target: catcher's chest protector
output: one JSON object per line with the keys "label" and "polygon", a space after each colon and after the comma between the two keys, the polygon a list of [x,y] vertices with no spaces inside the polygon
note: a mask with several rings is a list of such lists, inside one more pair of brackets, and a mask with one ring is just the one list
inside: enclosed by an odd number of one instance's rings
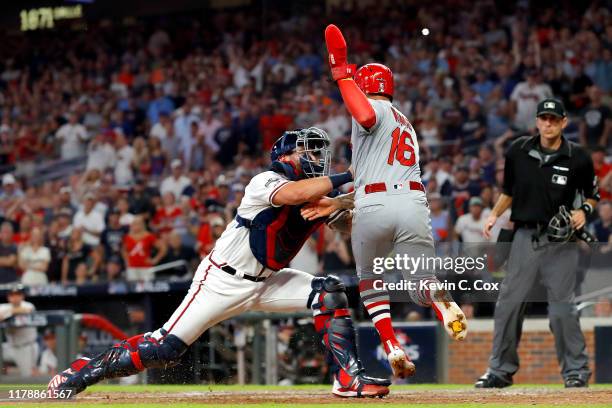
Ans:
{"label": "catcher's chest protector", "polygon": [[261,264],[270,269],[279,270],[286,267],[299,251],[310,235],[324,222],[324,218],[313,221],[304,220],[300,213],[301,206],[284,206],[277,208],[269,208],[260,212],[252,221],[236,215],[236,219],[240,227],[245,227],[249,229],[249,241],[252,253]]}

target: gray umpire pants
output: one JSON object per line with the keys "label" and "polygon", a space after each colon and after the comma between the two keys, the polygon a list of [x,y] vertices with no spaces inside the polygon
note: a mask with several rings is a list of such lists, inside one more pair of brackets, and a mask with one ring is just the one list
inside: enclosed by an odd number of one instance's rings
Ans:
{"label": "gray umpire pants", "polygon": [[517,230],[512,244],[507,267],[507,273],[502,283],[495,310],[493,348],[489,363],[489,372],[506,379],[511,378],[519,368],[519,360],[517,349],[521,335],[527,296],[539,276],[546,289],[549,304],[548,311],[551,330],[555,338],[557,356],[561,369],[561,374],[564,379],[575,375],[588,380],[590,373],[584,337],[579,324],[579,317],[574,301],[574,293],[578,260],[578,252],[575,245],[552,245],[535,251],[532,242],[532,236],[535,230],[522,228]]}

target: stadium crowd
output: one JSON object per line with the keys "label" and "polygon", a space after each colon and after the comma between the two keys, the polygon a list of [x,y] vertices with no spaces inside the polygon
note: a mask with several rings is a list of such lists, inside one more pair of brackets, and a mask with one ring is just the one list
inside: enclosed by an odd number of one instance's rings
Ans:
{"label": "stadium crowd", "polygon": [[[498,194],[503,167],[503,149],[516,137],[534,132],[536,102],[551,95],[562,98],[572,118],[565,137],[591,148],[603,198],[591,227],[601,242],[609,242],[612,229],[612,164],[608,163],[612,152],[612,15],[602,2],[594,1],[587,7],[570,3],[548,7],[517,6],[503,10],[486,1],[456,1],[419,8],[407,5],[384,6],[363,3],[358,13],[354,3],[327,11],[316,7],[291,16],[269,9],[263,22],[256,8],[211,12],[199,17],[179,15],[168,18],[102,20],[81,31],[64,30],[10,35],[0,46],[0,165],[4,170],[0,195],[0,282],[35,284],[154,278],[151,267],[186,259],[188,272],[210,250],[234,214],[251,176],[269,165],[268,151],[275,139],[288,129],[316,126],[327,130],[334,150],[333,171],[345,171],[350,161],[350,120],[334,84],[329,79],[322,40],[325,23],[332,20],[346,32],[352,63],[383,62],[395,71],[395,104],[409,117],[419,136],[422,169],[431,207],[433,233],[436,241],[483,242],[482,225]],[[352,268],[349,237],[321,228],[293,262],[295,267],[315,273]],[[85,170],[38,182],[40,175],[21,170],[55,159],[60,163],[82,159]],[[185,275],[184,267],[174,267],[166,275]]]}

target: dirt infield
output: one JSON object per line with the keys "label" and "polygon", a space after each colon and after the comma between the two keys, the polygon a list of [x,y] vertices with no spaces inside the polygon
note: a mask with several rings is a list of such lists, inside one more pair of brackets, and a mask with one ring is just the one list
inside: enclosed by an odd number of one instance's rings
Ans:
{"label": "dirt infield", "polygon": [[[390,395],[382,399],[362,399],[359,403],[426,404],[487,404],[491,403],[504,404],[540,404],[564,406],[600,404],[612,404],[612,389],[579,389],[575,390],[527,388],[514,387],[509,389],[497,390],[445,390],[427,391],[423,390],[411,391],[404,390],[392,391]],[[323,404],[343,402],[341,398],[333,397],[329,392],[305,390],[289,390],[285,391],[211,391],[138,393],[124,392],[91,392],[78,397],[78,401],[85,403],[163,403],[169,405],[173,403],[200,403],[217,405],[234,404]]]}

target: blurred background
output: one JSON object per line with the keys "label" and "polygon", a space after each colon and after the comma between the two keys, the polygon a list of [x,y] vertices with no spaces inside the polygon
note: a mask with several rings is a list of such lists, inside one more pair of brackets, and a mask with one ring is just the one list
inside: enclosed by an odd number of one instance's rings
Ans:
{"label": "blurred background", "polygon": [[[500,189],[504,150],[515,137],[534,133],[536,103],[549,95],[563,100],[571,118],[565,137],[590,148],[603,198],[588,225],[601,244],[584,252],[581,279],[593,270],[603,279],[590,293],[577,284],[588,347],[600,382],[612,380],[609,339],[612,334],[611,278],[612,178],[612,18],[610,1],[445,1],[425,6],[419,1],[365,1],[196,0],[48,1],[0,3],[0,282],[9,305],[29,301],[37,308],[1,316],[4,341],[0,382],[45,379],[79,354],[92,355],[126,335],[152,330],[162,325],[183,297],[200,258],[208,254],[234,214],[251,177],[269,166],[270,145],[287,129],[317,126],[327,131],[333,143],[333,172],[345,171],[350,163],[350,119],[327,69],[323,30],[332,21],[345,31],[352,63],[383,62],[395,74],[395,105],[410,119],[418,134],[423,178],[430,201],[433,233],[441,254],[455,253],[458,243],[487,244],[480,232]],[[326,367],[307,314],[292,316],[251,315],[222,324],[205,334],[179,368],[164,374],[153,372],[132,381],[296,383],[325,381]],[[420,370],[415,382],[471,382],[483,372],[490,347],[493,304],[460,297],[468,318],[476,317],[467,344],[447,345],[430,312],[401,302],[391,305],[407,348]],[[314,274],[337,273],[346,281],[357,320],[366,321],[356,292],[350,237],[321,228],[306,244],[291,266]],[[522,352],[525,365],[516,381],[557,382],[558,370],[544,304],[530,305],[531,324],[526,325]],[[367,322],[358,328],[365,362],[386,374],[386,360]],[[503,277],[502,266],[493,268],[493,280]],[[23,362],[24,347],[31,347],[33,357]]]}

